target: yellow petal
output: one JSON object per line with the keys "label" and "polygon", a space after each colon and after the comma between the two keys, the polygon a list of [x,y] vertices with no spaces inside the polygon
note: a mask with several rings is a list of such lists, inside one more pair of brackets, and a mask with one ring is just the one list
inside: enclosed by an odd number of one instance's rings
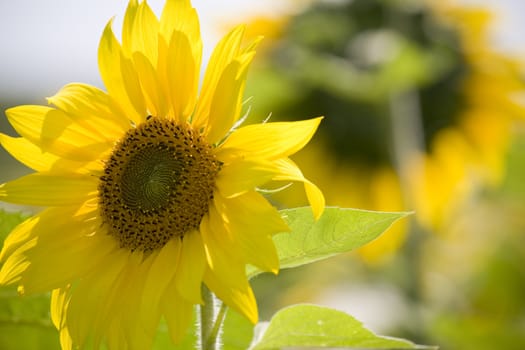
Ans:
{"label": "yellow petal", "polygon": [[96,196],[98,183],[98,178],[86,175],[72,175],[68,176],[48,175],[37,173],[33,173],[0,185],[0,200],[11,203],[40,206],[56,206],[79,205],[86,201],[89,198]]}
{"label": "yellow petal", "polygon": [[226,198],[237,196],[242,194],[264,184],[270,180],[277,173],[276,166],[271,162],[260,160],[244,160],[241,158],[233,161],[233,162],[224,164],[219,173],[216,181],[216,185],[220,193]]}
{"label": "yellow petal", "polygon": [[121,47],[112,30],[110,21],[105,28],[99,45],[98,56],[99,71],[110,96],[119,103],[120,107],[124,112],[128,118],[138,124],[144,121],[147,116],[146,107],[140,84],[134,67],[130,59],[125,57]]}
{"label": "yellow petal", "polygon": [[26,294],[41,293],[72,283],[76,280],[83,277],[102,261],[102,259],[114,252],[118,247],[114,239],[106,234],[93,234],[94,230],[100,227],[100,222],[84,223],[69,220],[66,224],[61,226],[58,234],[48,233],[47,238],[40,234],[36,246],[23,254],[31,264],[24,272],[20,284]]}
{"label": "yellow petal", "polygon": [[[48,208],[24,221],[14,228],[4,241],[4,245],[0,254],[0,262],[3,262],[17,250],[21,253],[32,247],[36,244],[36,238],[50,232],[63,232],[62,227],[66,222],[56,219],[65,217],[77,220],[80,218],[92,217],[97,208],[86,202],[82,207],[75,206],[69,207]],[[24,245],[24,249],[20,248]],[[44,239],[39,237],[39,240]]]}
{"label": "yellow petal", "polygon": [[201,285],[206,263],[203,243],[199,232],[195,231],[186,234],[183,239],[182,244],[181,254],[175,277],[175,281],[178,293],[188,301],[195,304],[202,304],[201,289]]}
{"label": "yellow petal", "polygon": [[[128,349],[129,347],[128,340],[122,326],[116,322],[112,319],[111,321],[107,320],[109,324],[105,325],[106,328],[101,333],[107,338],[107,344],[109,349]],[[100,346],[101,340],[97,340],[96,345],[94,348],[97,349],[104,348]]]}
{"label": "yellow petal", "polygon": [[[18,284],[22,278],[23,273],[27,270],[31,263],[24,256],[19,254],[16,254],[9,257],[3,265],[0,271],[0,285],[7,285]],[[25,250],[30,248],[36,244],[36,240],[26,243],[20,247]]]}
{"label": "yellow petal", "polygon": [[187,122],[194,111],[200,78],[200,68],[202,56],[202,43],[199,22],[197,13],[188,0],[168,0],[165,4],[160,21],[159,51],[157,68],[160,80],[172,107],[170,115],[180,122]]}
{"label": "yellow petal", "polygon": [[113,140],[118,138],[131,127],[130,120],[111,97],[103,91],[95,87],[85,84],[73,83],[65,86],[56,94],[48,99],[48,102],[52,104],[69,115],[74,120],[81,123],[92,130],[104,130],[103,136],[109,137],[111,135]]}
{"label": "yellow petal", "polygon": [[60,342],[62,350],[69,350],[73,348],[72,340],[70,336],[67,328],[66,319],[66,311],[69,303],[70,295],[70,288],[68,287],[53,290],[51,297],[51,317],[54,324],[57,329],[60,333]]}
{"label": "yellow petal", "polygon": [[253,157],[258,157],[268,159],[275,159],[289,156],[301,149],[307,144],[314,134],[318,127],[322,117],[313,119],[294,122],[279,122],[249,125],[238,129],[232,132],[220,147],[217,157],[221,157],[221,152],[230,152],[234,150],[238,153]]}
{"label": "yellow petal", "polygon": [[323,194],[319,188],[311,182],[305,178],[298,166],[294,162],[289,159],[280,159],[275,162],[280,167],[280,174],[276,175],[273,179],[279,181],[299,181],[304,183],[305,191],[309,202],[312,208],[313,213],[316,220],[320,218],[324,210],[325,204],[325,200]]}
{"label": "yellow petal", "polygon": [[200,31],[199,18],[196,10],[192,6],[190,0],[167,0],[162,11],[160,18],[160,32],[168,42],[169,41],[174,31],[179,31],[186,34],[190,40],[191,44],[193,45],[194,53],[198,55],[194,56],[199,58],[199,54],[202,49],[202,43]]}
{"label": "yellow petal", "polygon": [[75,173],[86,174],[95,171],[102,170],[103,162],[95,161],[89,163],[65,159],[48,152],[43,152],[41,148],[30,142],[26,139],[21,137],[14,138],[0,133],[0,144],[15,158],[23,164],[32,169],[40,172],[57,173]]}
{"label": "yellow petal", "polygon": [[51,318],[53,323],[58,330],[62,329],[65,325],[65,314],[64,312],[67,307],[69,300],[69,288],[59,288],[53,290],[51,296]]}
{"label": "yellow petal", "polygon": [[[1,272],[0,283],[8,284],[16,277],[24,293],[31,293],[44,292],[67,284],[91,270],[103,256],[109,254],[116,246],[115,240],[104,233],[94,234],[101,226],[99,221],[94,219],[96,208],[92,208],[91,212],[80,212],[77,207],[69,207],[65,208],[49,208],[18,226],[8,237],[1,255],[7,258]],[[19,270],[28,263],[26,268]]]}
{"label": "yellow petal", "polygon": [[[125,269],[119,278],[115,285],[111,296],[108,301],[111,305],[107,310],[106,319],[110,320],[123,330],[128,348],[147,349],[151,348],[161,316],[159,301],[153,294],[145,295],[145,289],[153,264],[157,263],[164,264],[158,259],[160,254],[152,254],[146,258],[141,254],[132,254],[133,259],[128,262]],[[149,308],[141,307],[141,302],[149,297],[148,296],[154,297],[150,301]],[[105,321],[100,323],[100,329],[105,329]],[[165,256],[159,258],[165,261]],[[158,288],[164,288],[160,284]],[[159,293],[159,291],[153,293]]]}
{"label": "yellow petal", "polygon": [[191,44],[187,35],[180,31],[174,31],[169,42],[168,54],[164,75],[169,96],[175,119],[181,122],[186,122],[193,112],[197,95],[199,80],[199,69],[197,60],[192,52]]}
{"label": "yellow petal", "polygon": [[[114,288],[115,281],[117,281],[128,261],[129,253],[124,250],[120,250],[107,257],[97,266],[95,271],[81,279],[75,287],[74,293],[72,294],[67,311],[67,319],[69,326],[69,331],[75,345],[82,349],[88,336],[94,332],[100,332],[100,328],[96,328],[97,324],[103,321],[109,322],[102,317],[107,315],[106,309],[112,306],[107,302]],[[101,342],[95,336],[94,343]]]}
{"label": "yellow petal", "polygon": [[242,103],[243,94],[246,81],[246,77],[249,65],[253,59],[255,52],[251,52],[238,57],[227,65],[221,75],[217,84],[211,103],[208,118],[208,123],[205,129],[208,135],[207,138],[210,143],[216,143],[222,139],[233,126],[235,122],[239,119]]}
{"label": "yellow petal", "polygon": [[87,129],[71,119],[62,111],[43,106],[19,106],[7,110],[6,114],[11,124],[19,134],[43,150],[68,159],[79,161],[88,161],[99,159],[103,153],[108,152],[112,146],[112,142],[109,142],[103,134],[103,130],[94,131]]}
{"label": "yellow petal", "polygon": [[156,72],[155,68],[146,56],[140,52],[135,52],[133,55],[133,61],[136,68],[146,103],[146,106],[149,114],[156,116],[166,116],[168,109],[167,100]]}
{"label": "yellow petal", "polygon": [[242,288],[227,285],[222,279],[223,276],[217,274],[210,269],[207,269],[204,276],[204,280],[207,287],[214,292],[215,295],[227,305],[236,311],[245,316],[248,320],[254,324],[256,324],[258,320],[258,313],[256,301],[252,289],[247,282]]}
{"label": "yellow petal", "polygon": [[232,240],[231,235],[226,228],[222,219],[215,206],[212,206],[208,215],[204,217],[201,223],[200,228],[208,262],[208,267],[204,275],[204,282],[215,294],[229,306],[242,314],[255,324],[258,317],[256,302],[251,289],[248,283],[245,272],[245,264],[236,253],[239,252],[238,242]]}
{"label": "yellow petal", "polygon": [[206,125],[207,125],[207,119],[210,112],[211,105],[218,82],[226,67],[238,54],[244,31],[244,26],[238,26],[221,40],[214,50],[210,59],[208,65],[204,78],[198,104],[193,119],[193,123],[197,129]]}
{"label": "yellow petal", "polygon": [[171,283],[163,297],[161,307],[164,312],[164,316],[167,324],[169,333],[171,338],[174,343],[180,343],[180,342],[188,332],[193,318],[193,304],[188,302],[177,294],[175,283]]}
{"label": "yellow petal", "polygon": [[139,5],[137,0],[130,0],[127,7],[124,17],[122,31],[122,48],[124,52],[127,57],[131,57],[132,51],[133,32],[136,15]]}
{"label": "yellow petal", "polygon": [[[0,262],[4,262],[10,256],[18,249],[32,240],[36,237],[34,229],[35,225],[39,222],[40,218],[46,211],[56,209],[46,209],[45,211],[39,214],[29,218],[24,221],[15,227],[7,237],[4,241],[1,253],[0,254]],[[35,246],[36,242],[32,242],[31,246]]]}
{"label": "yellow petal", "polygon": [[230,229],[235,240],[239,242],[244,260],[253,265],[265,271],[277,273],[279,268],[279,261],[275,247],[271,236],[277,233],[288,232],[289,228],[275,207],[269,204],[267,200],[257,192],[251,191],[235,198],[227,199],[221,199],[219,195],[216,202],[222,201],[221,210],[227,218],[229,223]]}
{"label": "yellow petal", "polygon": [[174,30],[184,34],[188,39],[198,75],[201,62],[202,50],[202,42],[200,32],[200,28],[198,16],[196,11],[192,6],[190,0],[167,0],[161,15],[160,22],[160,30],[165,42],[169,43],[173,39]]}
{"label": "yellow petal", "polygon": [[133,19],[133,26],[131,30],[131,53],[139,52],[145,56],[155,67],[157,62],[158,48],[159,21],[145,0],[139,4]]}
{"label": "yellow petal", "polygon": [[[223,274],[227,271],[229,265],[242,265],[243,263],[240,257],[240,248],[237,241],[235,241],[225,225],[227,218],[221,215],[216,207],[215,203],[209,207],[209,213],[203,217],[200,226],[200,230],[203,243],[208,264],[212,270],[223,270]],[[235,274],[225,276],[230,284],[243,283],[242,278],[240,279]]]}
{"label": "yellow petal", "polygon": [[[142,308],[142,314],[146,324],[152,325],[160,316],[161,311],[160,306],[161,298],[171,280],[176,273],[181,249],[181,243],[179,239],[171,239],[156,255],[154,261],[148,273],[146,279],[141,303],[138,307]],[[149,331],[154,331],[154,328]]]}
{"label": "yellow petal", "polygon": [[148,270],[154,259],[153,255],[145,260],[143,252],[131,252],[121,249],[125,251],[125,264],[116,278],[112,281],[112,285],[104,288],[106,288],[103,305],[100,305],[97,310],[98,314],[92,327],[94,334],[95,343],[99,343],[104,337],[110,341],[115,341],[120,344],[120,348],[129,348],[129,344],[136,343],[139,348],[144,340],[143,330],[136,326],[140,319],[139,304]]}

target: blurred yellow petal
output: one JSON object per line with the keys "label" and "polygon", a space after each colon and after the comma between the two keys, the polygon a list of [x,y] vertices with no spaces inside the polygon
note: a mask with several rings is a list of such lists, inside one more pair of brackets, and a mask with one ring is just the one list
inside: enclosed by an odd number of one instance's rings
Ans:
{"label": "blurred yellow petal", "polygon": [[[399,179],[395,172],[389,168],[377,169],[375,173],[369,176],[370,182],[367,193],[370,204],[367,209],[387,211],[400,211],[404,210],[403,196]],[[390,260],[394,253],[398,251],[405,240],[407,233],[408,224],[407,220],[402,220],[397,222],[376,239],[359,249],[359,255],[369,263],[376,264],[384,263]]]}

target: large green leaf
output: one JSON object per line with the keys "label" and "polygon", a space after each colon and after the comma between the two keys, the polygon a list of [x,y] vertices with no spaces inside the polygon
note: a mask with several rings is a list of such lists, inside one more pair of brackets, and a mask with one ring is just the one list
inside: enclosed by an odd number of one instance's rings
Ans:
{"label": "large green leaf", "polygon": [[[274,240],[279,256],[281,269],[294,267],[310,263],[358,248],[375,239],[397,220],[410,214],[405,212],[380,212],[342,208],[326,208],[320,219],[315,221],[310,207],[281,210],[282,214],[291,229],[290,233],[284,233],[274,236]],[[250,278],[261,272],[253,267],[249,266],[247,271]]]}
{"label": "large green leaf", "polygon": [[418,346],[406,340],[388,337],[380,336],[363,327],[362,323],[351,316],[343,312],[323,307],[311,305],[296,305],[281,310],[272,318],[266,330],[258,342],[250,350],[276,350],[284,348],[309,347],[360,349],[394,349],[398,350],[405,349],[431,349],[431,347]]}

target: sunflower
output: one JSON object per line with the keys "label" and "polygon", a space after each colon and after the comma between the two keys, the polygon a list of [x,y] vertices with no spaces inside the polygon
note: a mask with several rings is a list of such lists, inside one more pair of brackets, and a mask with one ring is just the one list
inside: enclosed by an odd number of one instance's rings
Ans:
{"label": "sunflower", "polygon": [[247,70],[254,56],[258,40],[242,47],[244,26],[237,26],[219,42],[211,56],[201,87],[198,91],[202,44],[197,14],[189,0],[167,0],[159,20],[146,2],[130,1],[124,17],[121,44],[115,36],[110,21],[102,33],[98,55],[100,72],[107,92],[85,84],[68,84],[48,100],[51,106],[18,106],[5,111],[9,121],[21,137],[0,136],[0,143],[11,155],[36,172],[0,185],[0,200],[11,203],[45,207],[42,211],[16,227],[5,241],[1,254],[0,285],[16,284],[21,295],[52,291],[51,317],[60,332],[63,349],[105,343],[112,349],[150,347],[160,320],[165,319],[173,342],[181,341],[192,319],[193,305],[203,303],[201,289],[203,284],[229,306],[255,323],[258,317],[256,303],[245,273],[245,266],[249,264],[277,274],[279,263],[271,235],[289,230],[279,213],[256,189],[270,180],[303,183],[316,219],[324,209],[323,195],[288,157],[306,145],[317,128],[321,118],[295,122],[277,122],[239,126]]}

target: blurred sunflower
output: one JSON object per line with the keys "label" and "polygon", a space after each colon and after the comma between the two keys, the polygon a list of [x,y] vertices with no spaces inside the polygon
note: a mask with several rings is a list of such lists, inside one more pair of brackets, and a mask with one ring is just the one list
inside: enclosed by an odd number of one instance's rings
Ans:
{"label": "blurred sunflower", "polygon": [[[419,224],[435,232],[443,232],[443,228],[467,199],[479,189],[498,184],[504,171],[505,154],[510,140],[512,121],[524,116],[525,109],[513,99],[515,94],[524,88],[519,76],[519,63],[491,49],[486,34],[490,17],[488,11],[455,7],[438,2],[432,4],[373,0],[355,0],[338,2],[315,2],[308,8],[289,18],[277,39],[257,66],[247,93],[254,95],[252,113],[271,110],[274,118],[282,116],[297,118],[307,110],[327,115],[316,139],[294,158],[311,177],[322,186],[328,202],[332,205],[359,207],[376,210],[415,210]],[[361,249],[360,254],[369,262],[384,261],[403,244],[407,231],[407,223],[399,222],[379,238]],[[299,205],[304,202],[304,196],[292,187],[275,197],[285,205]]]}
{"label": "blurred sunflower", "polygon": [[48,100],[54,106],[18,106],[6,111],[9,122],[22,137],[0,136],[0,143],[11,155],[37,172],[0,185],[0,201],[47,207],[40,213],[19,225],[5,241],[1,254],[0,285],[17,284],[21,295],[52,290],[51,316],[60,333],[63,349],[82,347],[89,343],[97,347],[104,342],[112,349],[129,348],[145,349],[151,347],[160,319],[164,317],[174,343],[185,335],[192,318],[193,305],[201,303],[202,282],[228,305],[255,323],[258,317],[256,303],[245,273],[245,264],[251,264],[265,271],[278,272],[279,262],[271,236],[289,229],[278,212],[255,188],[271,180],[303,182],[315,216],[320,217],[324,206],[323,195],[288,157],[300,149],[309,141],[319,124],[320,118],[297,122],[277,122],[238,127],[247,70],[254,56],[258,40],[241,48],[244,26],[236,27],[218,43],[210,59],[199,95],[198,90],[202,45],[197,13],[188,0],[167,0],[159,21],[146,2],[130,1],[124,19],[121,45],[113,33],[110,20],[103,33],[99,47],[99,69],[108,93],[92,86],[81,84],[69,84]]}

